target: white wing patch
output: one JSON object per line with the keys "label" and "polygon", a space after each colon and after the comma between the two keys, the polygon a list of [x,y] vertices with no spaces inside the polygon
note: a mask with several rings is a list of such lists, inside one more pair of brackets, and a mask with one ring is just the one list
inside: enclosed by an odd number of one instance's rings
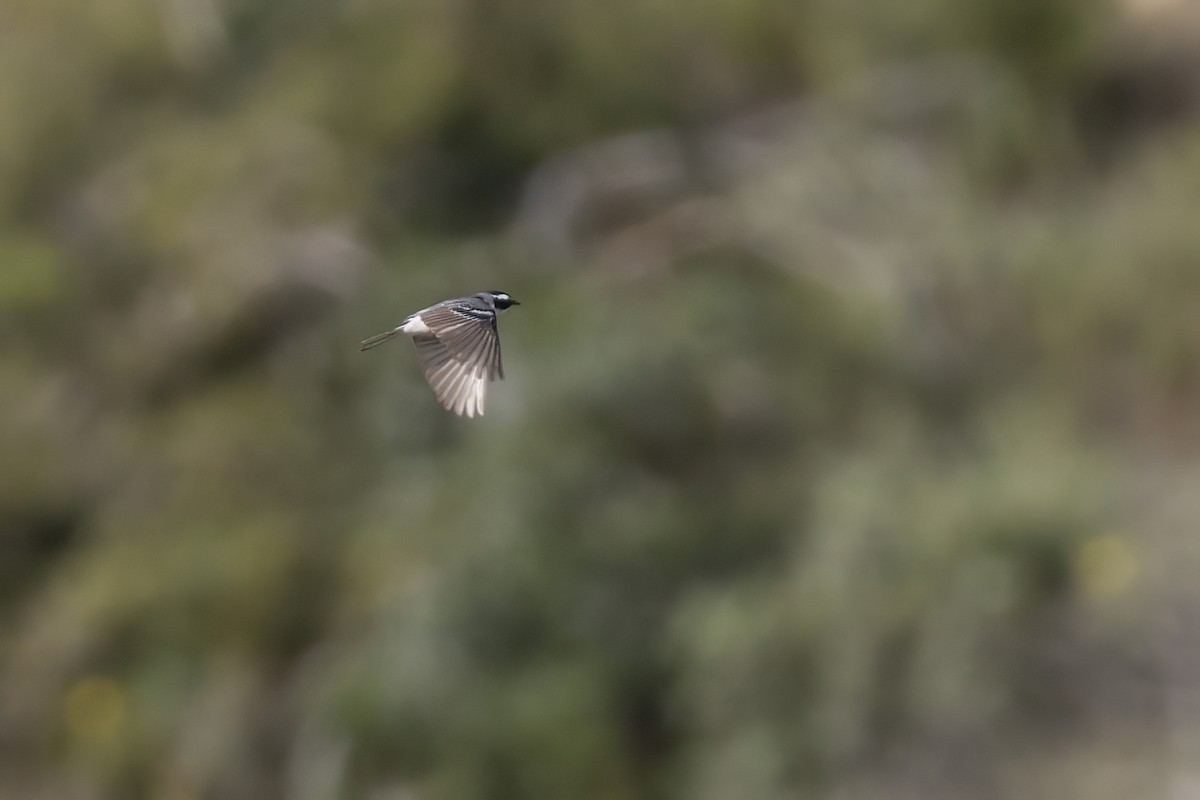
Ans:
{"label": "white wing patch", "polygon": [[426,334],[431,333],[431,329],[426,324],[419,313],[408,318],[400,328],[402,332],[409,335]]}

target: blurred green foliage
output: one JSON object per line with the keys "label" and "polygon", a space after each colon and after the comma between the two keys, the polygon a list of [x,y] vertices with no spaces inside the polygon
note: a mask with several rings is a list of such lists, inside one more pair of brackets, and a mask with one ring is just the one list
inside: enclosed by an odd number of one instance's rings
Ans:
{"label": "blurred green foliage", "polygon": [[[1027,0],[869,2],[745,0],[405,0],[11,0],[0,12],[0,529],[0,797],[325,798],[1133,797],[1163,795],[1199,764],[1196,691],[1193,479],[1200,355],[1197,201],[1200,191],[1200,19],[1182,3]],[[439,299],[493,287],[524,301],[502,320],[507,375],[481,421],[452,418],[434,403],[407,347],[360,355],[356,341]]]}

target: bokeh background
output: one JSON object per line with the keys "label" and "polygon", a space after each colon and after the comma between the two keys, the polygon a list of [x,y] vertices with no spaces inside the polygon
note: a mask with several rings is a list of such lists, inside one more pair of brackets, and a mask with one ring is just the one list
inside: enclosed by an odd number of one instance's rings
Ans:
{"label": "bokeh background", "polygon": [[[609,0],[5,0],[0,22],[0,797],[27,799],[711,800],[715,799],[1200,798],[1200,6],[1187,0]],[[356,343],[431,302],[484,289],[507,290],[524,303],[501,320],[508,378],[493,389],[486,418],[461,421],[436,405],[407,343],[361,354]]]}

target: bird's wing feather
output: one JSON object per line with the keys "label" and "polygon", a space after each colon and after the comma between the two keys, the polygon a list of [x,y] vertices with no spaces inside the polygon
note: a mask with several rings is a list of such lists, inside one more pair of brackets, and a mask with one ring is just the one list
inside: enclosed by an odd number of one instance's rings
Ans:
{"label": "bird's wing feather", "polygon": [[436,306],[421,313],[421,319],[455,359],[478,371],[489,381],[503,378],[500,344],[494,311],[477,309],[467,306],[445,305]]}
{"label": "bird's wing feather", "polygon": [[486,377],[458,359],[433,334],[422,334],[412,337],[423,366],[427,381],[441,404],[446,408],[460,415],[474,416],[484,414],[487,381]]}
{"label": "bird's wing feather", "polygon": [[499,340],[494,313],[468,307],[438,306],[419,313],[421,319],[431,332],[414,335],[413,340],[429,384],[444,407],[460,415],[473,416],[484,413],[487,382],[503,376]]}

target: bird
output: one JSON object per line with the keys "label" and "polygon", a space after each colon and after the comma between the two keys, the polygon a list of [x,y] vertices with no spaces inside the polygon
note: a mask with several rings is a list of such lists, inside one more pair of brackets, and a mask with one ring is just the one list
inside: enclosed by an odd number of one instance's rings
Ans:
{"label": "bird", "polygon": [[360,351],[372,349],[402,334],[412,337],[428,383],[443,406],[460,416],[472,417],[484,414],[487,383],[504,378],[497,322],[498,313],[521,303],[503,291],[487,291],[468,296],[445,300],[409,315],[402,324],[390,330],[365,339],[360,344]]}

